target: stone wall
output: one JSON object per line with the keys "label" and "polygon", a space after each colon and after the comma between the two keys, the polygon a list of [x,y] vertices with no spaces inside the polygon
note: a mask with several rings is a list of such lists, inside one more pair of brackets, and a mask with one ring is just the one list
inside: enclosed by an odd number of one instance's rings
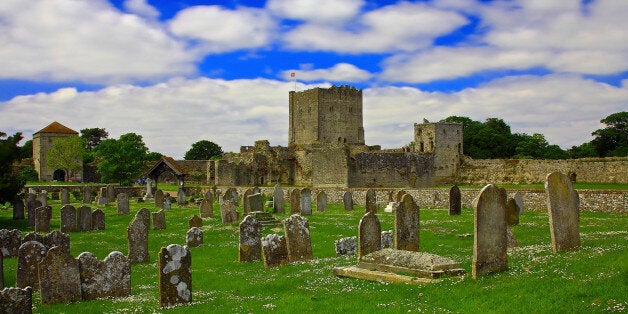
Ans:
{"label": "stone wall", "polygon": [[367,152],[357,154],[351,158],[349,182],[348,186],[355,187],[403,187],[407,186],[418,187],[424,187],[432,185],[433,154],[401,153],[384,153]]}

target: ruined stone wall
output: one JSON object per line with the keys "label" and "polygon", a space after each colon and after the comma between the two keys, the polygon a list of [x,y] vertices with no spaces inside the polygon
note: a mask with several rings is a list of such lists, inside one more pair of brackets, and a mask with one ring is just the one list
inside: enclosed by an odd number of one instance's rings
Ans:
{"label": "ruined stone wall", "polygon": [[208,177],[209,172],[207,171],[210,160],[177,160],[176,162],[182,169],[187,175],[186,176],[185,181],[191,183],[205,183],[209,182]]}
{"label": "ruined stone wall", "polygon": [[312,149],[312,164],[315,169],[312,173],[311,185],[321,187],[345,187],[349,184],[348,161],[348,152],[346,147],[340,146],[335,147]]}
{"label": "ruined stone wall", "polygon": [[563,173],[576,172],[577,182],[614,183],[628,184],[628,157],[614,157],[612,158],[592,158],[561,160],[548,160],[488,159],[476,160],[465,158],[459,172],[457,180],[459,184],[483,185],[488,183],[499,184],[524,184],[544,182],[547,174],[558,171]]}
{"label": "ruined stone wall", "polygon": [[460,159],[463,153],[462,149],[463,137],[463,125],[460,123],[451,123],[440,122],[436,123],[430,123],[414,124],[414,131],[415,151],[419,153],[429,153],[434,154],[434,176],[441,180],[446,179],[455,175],[460,165]]}
{"label": "ruined stone wall", "polygon": [[348,187],[414,187],[431,186],[433,183],[432,171],[433,161],[433,155],[429,154],[403,153],[379,152],[366,152],[354,155],[350,160],[349,182]]}

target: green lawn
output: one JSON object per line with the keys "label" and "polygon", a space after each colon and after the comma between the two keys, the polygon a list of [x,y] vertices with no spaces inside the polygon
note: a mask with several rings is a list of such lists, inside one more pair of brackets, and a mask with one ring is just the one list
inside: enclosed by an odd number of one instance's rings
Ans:
{"label": "green lawn", "polygon": [[[438,254],[459,261],[468,272],[467,276],[447,278],[437,284],[421,285],[390,284],[335,277],[332,271],[333,267],[355,265],[355,256],[335,257],[334,240],[344,237],[357,235],[357,225],[364,211],[360,205],[352,212],[344,211],[340,205],[331,205],[327,213],[315,212],[309,218],[314,260],[265,270],[262,262],[237,263],[238,225],[221,225],[217,204],[214,209],[215,217],[204,219],[204,246],[192,249],[192,303],[165,310],[158,308],[157,254],[160,247],[173,243],[184,244],[188,218],[198,213],[198,206],[179,207],[173,204],[173,209],[166,212],[167,230],[149,231],[150,262],[132,265],[132,295],[124,298],[42,306],[39,293],[34,294],[33,304],[35,313],[148,312],[219,312],[224,313],[293,312],[395,312],[543,312],[550,313],[577,312],[584,313],[614,311],[626,312],[628,305],[628,216],[624,214],[583,212],[580,217],[581,251],[553,255],[551,248],[547,212],[525,211],[520,218],[521,224],[512,228],[520,247],[508,250],[509,270],[477,280],[470,278],[473,238],[459,235],[473,234],[473,211],[465,207],[461,216],[449,216],[446,210],[420,210],[420,246],[422,251]],[[71,234],[71,252],[75,257],[83,251],[90,251],[101,260],[114,250],[127,254],[126,229],[133,215],[118,216],[112,203],[102,208],[106,214],[106,230]],[[1,210],[0,225],[4,228],[18,228],[27,233],[26,221],[12,221],[11,210]],[[4,259],[5,286],[13,286],[15,281],[16,258]],[[393,228],[392,214],[379,211],[383,231]],[[52,229],[58,229],[60,204],[53,200]],[[136,203],[132,200],[130,213],[135,214],[142,206],[156,212],[152,203]],[[277,229],[264,229],[264,234],[282,232]],[[275,215],[282,220],[288,215]]]}

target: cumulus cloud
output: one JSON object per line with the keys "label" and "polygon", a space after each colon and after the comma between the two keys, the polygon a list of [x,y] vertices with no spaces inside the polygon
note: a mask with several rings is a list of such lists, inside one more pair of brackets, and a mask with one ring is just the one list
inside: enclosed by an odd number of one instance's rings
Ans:
{"label": "cumulus cloud", "polygon": [[83,1],[59,0],[33,0],[28,2],[17,0],[5,0],[0,6],[0,78],[15,78],[29,80],[68,81],[86,81],[94,83],[128,82],[134,80],[154,80],[175,75],[190,74],[196,71],[194,62],[200,57],[185,49],[184,43],[172,38],[160,28],[135,15],[122,13],[103,0]]}
{"label": "cumulus cloud", "polygon": [[336,23],[343,22],[354,17],[359,13],[364,4],[364,0],[269,0],[266,5],[266,8],[279,17],[296,20],[301,20],[316,23]]}
{"label": "cumulus cloud", "polygon": [[290,79],[292,73],[296,73],[296,79],[300,81],[320,81],[343,82],[357,82],[369,80],[373,75],[369,72],[361,69],[351,64],[345,63],[339,63],[330,68],[324,69],[311,69],[311,65],[303,65],[297,70],[291,70],[283,71],[281,77],[287,80]]}
{"label": "cumulus cloud", "polygon": [[156,8],[147,3],[147,0],[125,0],[124,5],[125,9],[130,12],[149,19],[153,20],[159,18],[160,12]]}

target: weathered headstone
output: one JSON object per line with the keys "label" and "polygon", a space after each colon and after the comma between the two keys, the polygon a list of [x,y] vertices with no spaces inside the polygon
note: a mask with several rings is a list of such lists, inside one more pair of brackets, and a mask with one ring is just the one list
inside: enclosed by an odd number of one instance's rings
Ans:
{"label": "weathered headstone", "polygon": [[514,199],[519,209],[519,214],[523,213],[524,207],[523,197],[521,193],[519,192],[515,192],[514,196],[513,194],[513,199]]}
{"label": "weathered headstone", "polygon": [[250,212],[259,212],[263,211],[262,196],[260,193],[255,193],[249,196],[248,195],[248,200]]}
{"label": "weathered headstone", "polygon": [[221,213],[222,223],[225,224],[229,224],[234,223],[238,221],[238,213],[235,208],[235,206],[231,201],[227,200],[221,204]]}
{"label": "weathered headstone", "polygon": [[153,229],[154,230],[162,230],[166,229],[166,223],[165,214],[164,210],[160,210],[160,211],[152,213]]}
{"label": "weathered headstone", "polygon": [[213,205],[210,199],[204,198],[201,202],[199,210],[201,218],[213,217]]}
{"label": "weathered headstone", "polygon": [[197,247],[203,245],[203,234],[202,230],[198,227],[192,227],[187,231],[186,236],[186,245],[189,247]]}
{"label": "weathered headstone", "polygon": [[283,191],[279,183],[274,186],[273,193],[273,204],[274,212],[282,214],[285,213],[285,203]]}
{"label": "weathered headstone", "polygon": [[146,191],[143,197],[144,200],[153,199],[154,197],[153,191],[152,188],[152,179],[150,178],[146,178]]}
{"label": "weathered headstone", "polygon": [[60,247],[54,247],[49,249],[46,255],[39,264],[39,275],[41,291],[41,300],[42,304],[47,304],[64,303],[78,301],[82,300],[81,292],[80,275],[78,263],[70,254],[66,252]]}
{"label": "weathered headstone", "polygon": [[381,234],[381,241],[382,249],[387,248],[392,248],[394,247],[393,236],[393,231],[391,230],[387,230],[389,231],[382,231]]}
{"label": "weathered headstone", "polygon": [[35,241],[29,241],[22,244],[19,249],[17,265],[16,287],[23,288],[30,286],[35,290],[39,290],[39,264],[46,254],[47,250],[43,243]]}
{"label": "weathered headstone", "polygon": [[83,200],[82,200],[84,204],[90,204],[92,200],[91,195],[91,190],[90,186],[84,186],[83,189]]}
{"label": "weathered headstone", "polygon": [[519,223],[519,214],[520,210],[516,203],[516,202],[513,198],[509,198],[506,204],[506,218],[508,226],[512,226],[520,224]]}
{"label": "weathered headstone", "polygon": [[580,245],[579,222],[579,199],[577,194],[573,188],[571,180],[565,175],[559,172],[555,172],[547,175],[545,186],[547,199],[552,246],[554,253],[579,249]]}
{"label": "weathered headstone", "polygon": [[334,241],[334,244],[336,256],[357,254],[357,237],[353,236],[354,237],[347,237],[339,239]]}
{"label": "weathered headstone", "polygon": [[35,230],[37,232],[49,232],[50,230],[50,224],[52,207],[50,206],[43,206],[36,209]]}
{"label": "weathered headstone", "polygon": [[0,252],[4,258],[8,258],[17,256],[19,247],[22,243],[21,238],[21,234],[20,230],[15,229],[11,230],[5,229],[0,229]]}
{"label": "weathered headstone", "polygon": [[491,184],[489,184],[482,189],[474,204],[474,246],[472,268],[472,275],[474,279],[484,275],[505,270],[508,266],[507,262],[506,215],[501,193],[498,188]]}
{"label": "weathered headstone", "polygon": [[300,206],[300,190],[301,189],[295,188],[290,192],[290,213],[293,214],[300,214],[301,209]]}
{"label": "weathered headstone", "polygon": [[242,195],[242,201],[243,215],[244,215],[248,214],[251,210],[249,201],[248,197],[251,195],[253,195],[253,193],[252,189],[249,188],[245,190],[245,191]]}
{"label": "weathered headstone", "polygon": [[38,200],[34,199],[36,200],[28,200],[27,205],[27,209],[28,217],[27,226],[30,227],[35,227],[35,223],[36,209],[40,207],[42,207],[42,203]]}
{"label": "weathered headstone", "polygon": [[48,249],[53,248],[51,247],[57,246],[61,247],[64,251],[70,254],[70,237],[68,234],[55,230],[45,235],[42,239],[44,246]]}
{"label": "weathered headstone", "polygon": [[29,232],[22,238],[22,242],[21,243],[23,244],[29,241],[35,241],[39,242],[43,244],[44,242],[43,237],[44,236],[39,233],[35,232]]}
{"label": "weathered headstone", "polygon": [[24,289],[17,288],[11,287],[0,290],[0,313],[32,313],[32,288],[28,287]]}
{"label": "weathered headstone", "polygon": [[419,210],[418,206],[414,201],[411,195],[408,194],[404,194],[399,204],[394,213],[395,217],[394,242],[394,248],[398,250],[419,251]]}
{"label": "weathered headstone", "polygon": [[61,201],[61,205],[66,205],[70,203],[69,196],[69,190],[66,188],[62,188],[61,191],[60,199]]}
{"label": "weathered headstone", "polygon": [[106,196],[104,195],[102,195],[97,197],[97,202],[96,202],[98,206],[106,206],[108,203],[109,202]]}
{"label": "weathered headstone", "polygon": [[109,201],[112,201],[116,199],[116,196],[114,187],[111,185],[107,185],[106,188],[106,196]]}
{"label": "weathered headstone", "polygon": [[192,300],[192,287],[191,264],[191,253],[188,247],[175,244],[171,244],[166,247],[162,247],[159,252],[159,257],[158,276],[159,284],[160,306],[165,307],[173,306],[177,304],[191,302]]}
{"label": "weathered headstone", "polygon": [[299,261],[303,261],[312,259],[312,251],[309,228],[309,223],[307,219],[299,215],[292,215],[284,220],[284,229],[288,254],[288,258],[290,262]]}
{"label": "weathered headstone", "polygon": [[355,209],[353,207],[354,205],[352,193],[351,191],[345,191],[343,195],[343,205],[345,210],[351,210]]}
{"label": "weathered headstone", "polygon": [[261,239],[263,261],[266,268],[275,267],[287,264],[289,262],[286,241],[286,237],[275,234],[270,234]]}
{"label": "weathered headstone", "polygon": [[164,200],[164,194],[162,190],[157,190],[155,193],[154,198],[155,206],[158,208],[163,208]]}
{"label": "weathered headstone", "polygon": [[312,200],[311,191],[309,188],[305,188],[301,190],[300,197],[300,211],[301,215],[311,215],[312,213]]}
{"label": "weathered headstone", "polygon": [[91,230],[105,230],[105,214],[101,209],[97,209],[92,212],[92,225]]}
{"label": "weathered headstone", "polygon": [[92,300],[100,298],[115,297],[121,297],[130,295],[131,287],[130,262],[121,252],[115,251],[109,254],[103,261],[98,260],[91,252],[82,252],[77,258],[79,265],[82,294],[83,300]]}
{"label": "weathered headstone", "polygon": [[139,263],[149,261],[148,238],[149,224],[146,224],[146,219],[138,212],[127,228],[128,250],[128,258],[130,263]]}
{"label": "weathered headstone", "polygon": [[128,194],[124,193],[121,193],[117,195],[117,213],[118,215],[122,215],[129,214],[129,198]]}
{"label": "weathered headstone", "polygon": [[24,202],[21,198],[17,198],[12,201],[13,215],[13,220],[21,220],[25,218],[24,213],[25,205],[24,207]]}
{"label": "weathered headstone", "polygon": [[458,186],[455,185],[450,188],[449,195],[449,215],[460,215],[461,213],[461,192]]}
{"label": "weathered headstone", "polygon": [[317,197],[316,203],[317,207],[317,211],[322,212],[326,211],[327,207],[327,196],[325,192],[323,191],[319,191],[317,194],[316,199]]}
{"label": "weathered headstone", "polygon": [[52,191],[50,192],[51,198],[51,200],[60,200],[60,196],[58,191]]}
{"label": "weathered headstone", "polygon": [[195,215],[194,216],[190,218],[188,222],[189,224],[189,228],[191,228],[195,227],[199,228],[203,226],[203,222],[201,218],[199,216]]}
{"label": "weathered headstone", "polygon": [[169,194],[165,194],[164,196],[163,205],[163,209],[166,210],[170,210],[171,208],[171,204],[172,204],[170,195]]}
{"label": "weathered headstone", "polygon": [[37,199],[42,205],[40,206],[47,206],[47,196],[48,192],[45,190],[41,190],[40,193],[37,194]]}
{"label": "weathered headstone", "polygon": [[82,206],[77,209],[77,231],[90,231],[92,227],[92,210],[90,207],[86,206]]}
{"label": "weathered headstone", "polygon": [[234,188],[228,188],[224,193],[222,196],[222,203],[229,201],[236,207],[238,206],[238,193],[236,189]]}
{"label": "weathered headstone", "polygon": [[187,204],[186,197],[186,195],[184,189],[180,187],[177,192],[177,204],[179,205],[183,205]]}
{"label": "weathered headstone", "polygon": [[136,217],[139,217],[143,222],[147,229],[150,225],[150,217],[151,215],[149,210],[145,208],[141,208],[136,214]]}
{"label": "weathered headstone", "polygon": [[243,262],[257,261],[261,260],[261,225],[256,219],[251,216],[246,216],[239,225],[239,246],[238,261]]}
{"label": "weathered headstone", "polygon": [[576,172],[570,171],[568,174],[568,176],[570,180],[572,183],[572,184],[576,182],[577,180],[577,176]]}
{"label": "weathered headstone", "polygon": [[396,203],[400,203],[402,199],[403,195],[407,194],[405,193],[407,192],[403,190],[399,190],[399,192],[398,190],[395,196],[395,201]]}
{"label": "weathered headstone", "polygon": [[358,253],[357,251],[358,260],[363,256],[370,253],[380,250],[382,248],[381,239],[381,225],[379,220],[375,213],[368,211],[359,222],[358,233]]}
{"label": "weathered headstone", "polygon": [[376,193],[373,189],[369,189],[366,191],[365,200],[365,211],[366,213],[371,212],[376,215],[378,209],[377,202]]}

